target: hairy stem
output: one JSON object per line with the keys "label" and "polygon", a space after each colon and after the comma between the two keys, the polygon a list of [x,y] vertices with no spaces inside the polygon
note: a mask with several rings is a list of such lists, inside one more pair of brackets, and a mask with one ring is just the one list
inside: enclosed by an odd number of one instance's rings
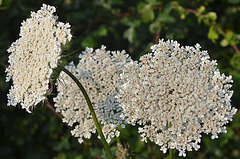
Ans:
{"label": "hairy stem", "polygon": [[70,76],[71,79],[72,77],[72,79],[77,85],[80,89],[84,96],[89,108],[93,119],[98,132],[101,138],[101,140],[107,152],[110,159],[113,159],[113,156],[107,143],[102,131],[99,123],[97,119],[96,114],[93,108],[92,104],[88,95],[86,91],[78,79],[69,71],[65,68],[61,66],[59,66],[66,74]]}

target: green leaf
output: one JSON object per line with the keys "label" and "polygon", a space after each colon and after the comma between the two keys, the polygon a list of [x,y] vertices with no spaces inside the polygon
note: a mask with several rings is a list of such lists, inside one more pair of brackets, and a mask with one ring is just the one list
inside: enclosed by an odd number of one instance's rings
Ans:
{"label": "green leaf", "polygon": [[150,22],[154,20],[154,12],[151,6],[150,5],[146,5],[144,9],[142,11],[142,15],[141,16],[143,20],[143,21],[147,23],[148,22]]}
{"label": "green leaf", "polygon": [[123,25],[130,26],[131,26],[132,20],[131,22],[130,18],[123,18],[122,20],[121,18],[121,22]]}
{"label": "green leaf", "polygon": [[162,15],[160,12],[158,20],[161,22],[166,23],[174,23],[175,22],[175,18],[171,16],[167,15],[163,13]]}
{"label": "green leaf", "polygon": [[202,14],[205,10],[205,6],[200,6],[197,10],[199,14]]}
{"label": "green leaf", "polygon": [[234,33],[231,31],[227,33],[225,39],[226,37],[226,39],[230,44],[231,45],[236,45],[238,42],[237,36],[234,34],[236,33]]}
{"label": "green leaf", "polygon": [[229,44],[228,40],[224,39],[220,42],[220,44],[223,48],[224,47],[228,46]]}
{"label": "green leaf", "polygon": [[240,69],[240,59],[239,55],[235,52],[233,55],[233,56],[230,61],[230,64],[235,68]]}
{"label": "green leaf", "polygon": [[231,31],[227,33],[225,38],[229,41],[231,41],[234,35],[235,34]]}
{"label": "green leaf", "polygon": [[235,40],[231,40],[230,43],[231,46],[236,45],[237,42]]}
{"label": "green leaf", "polygon": [[142,21],[128,18],[123,18],[121,21],[121,23],[127,26],[132,27],[134,28],[139,26],[141,23],[141,22]]}
{"label": "green leaf", "polygon": [[97,43],[96,39],[92,38],[94,37],[90,35],[86,37],[81,43],[81,45],[83,48],[88,47],[94,47],[98,44]]}
{"label": "green leaf", "polygon": [[239,41],[240,39],[240,34],[235,34],[235,36]]}
{"label": "green leaf", "polygon": [[207,15],[208,17],[211,21],[215,21],[217,18],[217,14],[214,12],[209,12]]}
{"label": "green leaf", "polygon": [[152,7],[155,3],[156,2],[152,0],[148,0],[150,1],[146,3],[140,3],[137,8],[139,14],[140,13],[141,15],[141,19],[142,17],[143,22],[147,23],[153,21],[155,16]]}
{"label": "green leaf", "polygon": [[200,25],[204,17],[203,16],[199,16],[197,20]]}
{"label": "green leaf", "polygon": [[107,36],[107,32],[108,34],[106,25],[101,25],[96,32],[98,36],[103,37],[103,36]]}
{"label": "green leaf", "polygon": [[123,33],[124,38],[128,39],[129,42],[132,43],[134,39],[135,35],[135,31],[134,27],[129,27],[124,33],[124,35]]}
{"label": "green leaf", "polygon": [[149,27],[149,31],[153,34],[155,31],[156,29],[159,33],[161,29],[161,23],[160,25],[159,21],[154,21],[156,22],[151,23]]}
{"label": "green leaf", "polygon": [[180,17],[180,19],[184,20],[186,18],[186,14],[182,13]]}
{"label": "green leaf", "polygon": [[219,37],[218,33],[214,27],[215,26],[212,26],[209,28],[208,37],[213,43],[216,43],[216,41]]}
{"label": "green leaf", "polygon": [[169,6],[168,8],[166,8],[163,12],[159,13],[158,18],[159,21],[165,23],[174,23],[175,22],[175,18],[174,17],[170,15],[171,9]]}

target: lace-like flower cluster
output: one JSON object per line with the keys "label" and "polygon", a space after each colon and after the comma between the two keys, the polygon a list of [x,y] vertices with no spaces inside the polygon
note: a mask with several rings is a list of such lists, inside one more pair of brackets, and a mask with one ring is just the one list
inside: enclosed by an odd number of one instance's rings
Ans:
{"label": "lace-like flower cluster", "polygon": [[25,108],[27,112],[31,112],[32,106],[37,105],[41,101],[45,99],[45,94],[47,93],[49,80],[53,68],[57,67],[57,62],[60,58],[61,46],[65,44],[67,40],[70,41],[72,36],[70,32],[70,26],[67,22],[66,24],[57,21],[58,17],[52,14],[57,11],[55,7],[43,4],[40,10],[36,12],[31,12],[31,17],[22,22],[22,25],[20,29],[20,38],[12,43],[11,47],[7,50],[10,54],[9,59],[9,67],[6,69],[7,75],[6,81],[9,82],[12,78],[13,84],[9,92],[8,97],[8,105],[16,106],[19,102],[24,110]]}
{"label": "lace-like flower cluster", "polygon": [[[117,101],[115,97],[117,94],[121,85],[120,75],[123,71],[126,63],[130,62],[130,59],[124,50],[123,52],[117,51],[109,52],[111,51],[106,51],[103,45],[102,48],[94,51],[92,48],[88,48],[79,56],[80,60],[78,65],[76,67],[72,62],[70,66],[65,67],[72,73],[76,76],[83,86],[88,94],[92,103],[98,119],[102,127],[103,134],[104,134],[108,143],[112,137],[119,136],[119,132],[116,128],[119,126],[124,127],[125,120],[120,117],[122,113],[122,109]],[[83,142],[83,138],[90,138],[92,133],[96,133],[96,128],[85,99],[81,91],[70,77],[63,72],[59,75],[59,80],[57,83],[57,87],[59,92],[57,97],[54,99],[57,112],[61,112],[63,116],[63,122],[69,123],[67,124],[74,127],[71,133],[76,137],[78,137],[78,140],[81,144]]]}
{"label": "lace-like flower cluster", "polygon": [[237,110],[231,106],[230,99],[233,93],[230,89],[232,81],[232,77],[220,73],[216,66],[216,61],[211,61],[207,51],[201,51],[199,43],[192,47],[188,46],[182,47],[175,41],[166,41],[160,40],[158,44],[151,46],[152,52],[140,58],[140,63],[132,62],[126,65],[126,70],[120,75],[124,83],[121,88],[120,93],[117,97],[125,113],[122,117],[127,117],[127,122],[134,125],[138,124],[142,126],[138,130],[141,135],[143,141],[147,142],[147,138],[159,145],[164,153],[170,148],[179,150],[179,156],[186,156],[185,151],[199,150],[201,139],[201,133],[212,133],[212,139],[217,138],[219,133],[227,133],[225,125],[230,121]]}

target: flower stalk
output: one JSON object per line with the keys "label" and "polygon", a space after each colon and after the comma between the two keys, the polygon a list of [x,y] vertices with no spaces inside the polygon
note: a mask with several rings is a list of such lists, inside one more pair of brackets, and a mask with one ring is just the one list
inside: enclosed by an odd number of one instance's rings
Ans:
{"label": "flower stalk", "polygon": [[101,140],[105,148],[110,159],[113,159],[113,156],[107,143],[102,131],[94,110],[90,99],[86,91],[80,82],[72,73],[62,66],[59,66],[62,70],[63,71],[77,84],[83,94],[84,98],[85,98],[87,103],[93,119],[98,132],[101,138]]}
{"label": "flower stalk", "polygon": [[175,159],[174,154],[175,154],[173,149],[169,149],[169,157],[167,158],[171,159]]}

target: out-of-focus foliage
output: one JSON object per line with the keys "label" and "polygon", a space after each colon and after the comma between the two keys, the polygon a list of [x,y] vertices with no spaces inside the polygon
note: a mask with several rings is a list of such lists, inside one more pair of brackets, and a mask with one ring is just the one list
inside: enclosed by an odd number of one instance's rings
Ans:
{"label": "out-of-focus foliage", "polygon": [[[86,46],[97,48],[102,45],[106,45],[108,50],[120,50],[125,49],[135,61],[142,55],[148,52],[150,45],[157,42],[159,38],[172,39],[176,40],[183,45],[194,45],[199,42],[204,50],[208,50],[212,59],[217,59],[219,69],[224,73],[233,75],[234,84],[233,86],[234,94],[232,100],[232,106],[239,108],[240,98],[240,61],[238,51],[240,39],[240,0],[198,0],[194,1],[182,0],[177,1],[159,0],[87,0],[59,0],[53,1],[37,0],[0,0],[0,91],[0,158],[12,159],[17,158],[29,159],[36,158],[72,159],[91,158],[106,158],[106,154],[100,141],[95,137],[84,142],[84,144],[78,144],[77,140],[70,135],[70,129],[61,122],[47,107],[40,104],[31,115],[18,108],[10,107],[6,106],[7,101],[6,97],[10,84],[5,82],[5,75],[4,71],[8,64],[8,54],[6,51],[10,44],[18,38],[19,30],[22,21],[29,17],[31,11],[35,11],[39,9],[43,3],[56,6],[60,21],[69,22],[72,26],[73,39],[67,51],[72,53],[72,60],[75,60],[78,55]],[[234,116],[234,120],[228,126],[228,134],[221,134],[217,140],[211,140],[209,135],[204,135],[200,150],[196,152],[187,152],[187,158],[211,159],[218,158],[240,158],[240,114],[238,113]],[[127,126],[127,128],[121,130],[121,135],[120,140],[123,146],[128,149],[129,156],[135,156],[135,158],[162,158],[165,156],[154,143],[150,143],[146,144],[140,141],[140,137],[137,132],[137,127]],[[116,139],[111,142],[112,151],[116,152]]]}

